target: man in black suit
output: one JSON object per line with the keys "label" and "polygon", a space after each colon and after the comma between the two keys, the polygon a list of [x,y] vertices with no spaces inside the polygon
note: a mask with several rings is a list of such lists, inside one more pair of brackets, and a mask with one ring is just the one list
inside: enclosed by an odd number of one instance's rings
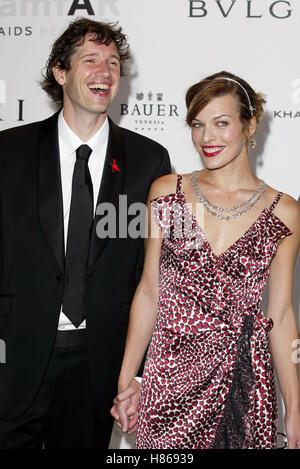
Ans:
{"label": "man in black suit", "polygon": [[[117,383],[124,348],[130,305],[142,268],[143,258],[143,239],[124,234],[124,218],[129,224],[133,217],[127,214],[128,205],[135,202],[145,203],[149,187],[154,179],[171,171],[168,152],[157,143],[114,124],[107,116],[107,110],[117,91],[129,54],[126,38],[116,26],[84,19],[73,21],[53,46],[42,85],[61,110],[47,120],[0,132],[0,256],[1,280],[0,303],[0,339],[6,343],[6,363],[0,363],[0,448],[94,448],[108,448],[113,421],[109,411],[117,391]],[[113,208],[116,224],[107,226],[105,217],[109,208]],[[124,194],[122,202],[119,208],[119,194]]]}

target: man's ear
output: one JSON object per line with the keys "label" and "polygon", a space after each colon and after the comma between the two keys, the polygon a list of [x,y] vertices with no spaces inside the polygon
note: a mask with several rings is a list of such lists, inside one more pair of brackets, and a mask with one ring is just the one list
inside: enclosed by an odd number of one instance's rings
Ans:
{"label": "man's ear", "polygon": [[66,79],[66,70],[62,69],[57,65],[56,65],[52,67],[52,71],[55,78],[58,84],[60,84],[62,87],[65,83]]}

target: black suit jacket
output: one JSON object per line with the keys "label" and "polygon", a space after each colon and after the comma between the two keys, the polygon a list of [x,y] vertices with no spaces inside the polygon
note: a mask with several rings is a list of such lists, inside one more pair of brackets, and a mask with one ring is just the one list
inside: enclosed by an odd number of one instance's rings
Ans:
{"label": "black suit jacket", "polygon": [[[0,308],[0,338],[6,343],[6,364],[0,364],[0,419],[11,421],[19,418],[31,404],[37,392],[50,357],[56,335],[64,285],[64,241],[62,195],[60,175],[57,118],[56,114],[47,120],[0,132],[0,178],[1,216],[0,263],[1,273]],[[96,234],[96,226],[99,220],[97,215],[94,221],[86,279],[87,327],[89,356],[96,411],[103,422],[108,419],[112,400],[117,391],[117,382],[124,349],[130,305],[142,269],[143,257],[143,239],[119,238],[99,239]],[[98,199],[98,203],[112,202],[118,211],[119,194],[128,194],[128,204],[134,202],[145,202],[150,185],[155,178],[171,172],[168,152],[159,144],[138,134],[119,127],[110,121],[109,141]],[[120,171],[113,173],[111,165],[115,158]]]}

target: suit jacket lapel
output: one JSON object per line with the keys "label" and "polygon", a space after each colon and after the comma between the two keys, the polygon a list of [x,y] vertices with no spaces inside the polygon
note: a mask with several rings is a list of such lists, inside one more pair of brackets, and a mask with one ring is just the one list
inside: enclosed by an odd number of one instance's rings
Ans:
{"label": "suit jacket lapel", "polygon": [[[126,155],[122,136],[119,127],[116,125],[109,119],[109,126],[110,124],[108,143],[103,172],[97,203],[97,208],[100,203],[108,202],[113,204],[116,210],[117,232],[118,234],[119,206],[119,196],[122,192],[124,185],[126,170]],[[96,213],[92,228],[90,246],[88,266],[91,267],[101,254],[110,238],[107,237],[102,239],[97,236],[96,229],[97,224],[103,216]],[[114,159],[119,171],[115,170],[113,166]]]}
{"label": "suit jacket lapel", "polygon": [[43,232],[48,243],[51,251],[61,272],[64,272],[64,238],[63,215],[63,209],[60,168],[57,120],[57,119],[59,113],[42,122],[39,135],[38,158],[38,183],[39,205],[39,214]]}

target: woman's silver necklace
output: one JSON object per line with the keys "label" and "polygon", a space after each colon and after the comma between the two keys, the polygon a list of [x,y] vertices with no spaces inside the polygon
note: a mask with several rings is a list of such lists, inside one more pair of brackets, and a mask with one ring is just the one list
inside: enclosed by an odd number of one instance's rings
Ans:
{"label": "woman's silver necklace", "polygon": [[[205,195],[201,190],[198,184],[197,179],[197,171],[194,171],[190,176],[191,184],[195,194],[200,203],[203,204],[207,211],[214,216],[221,220],[226,220],[228,221],[242,215],[248,211],[254,204],[258,202],[262,196],[266,189],[266,185],[263,180],[256,190],[251,196],[248,200],[231,208],[227,208],[219,207],[209,201]],[[242,210],[234,214],[230,215],[222,215],[212,210],[210,207],[212,207],[216,210],[227,213],[233,211],[243,208]]]}

